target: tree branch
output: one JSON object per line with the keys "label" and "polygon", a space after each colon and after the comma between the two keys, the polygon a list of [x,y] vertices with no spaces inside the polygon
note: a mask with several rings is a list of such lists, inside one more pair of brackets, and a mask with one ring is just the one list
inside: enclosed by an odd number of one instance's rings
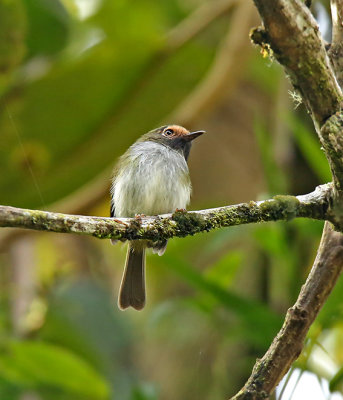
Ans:
{"label": "tree branch", "polygon": [[[207,2],[201,5],[187,17],[168,32],[165,39],[165,46],[158,51],[148,64],[145,71],[133,86],[129,93],[119,107],[129,107],[131,97],[150,80],[146,78],[155,72],[155,68],[160,68],[163,64],[164,60],[171,56],[195,37],[200,34],[212,23],[217,19],[223,17],[236,7],[238,0],[218,0]],[[94,178],[89,182],[76,190],[65,198],[57,201],[49,206],[50,211],[61,211],[65,213],[84,213],[95,204],[104,198],[109,193],[110,187],[108,177],[112,174],[113,166],[102,171]],[[173,121],[177,121],[182,125],[191,126],[194,116],[201,114],[197,107],[198,106],[202,107],[204,103],[208,103],[204,93],[201,93],[202,99],[192,106],[192,112],[190,115],[190,120],[183,120],[183,116],[184,112],[183,108],[178,107],[179,112],[173,112],[171,116],[160,122],[162,126],[166,120]],[[12,230],[0,235],[0,248],[7,248],[10,242],[25,231]],[[112,125],[116,118],[112,110],[108,116],[100,124],[97,128],[98,133]],[[231,79],[233,80],[238,77],[231,73]],[[209,97],[213,98],[212,93],[207,93]],[[236,62],[239,56],[237,50]],[[242,56],[245,51],[241,51]],[[0,98],[0,108],[2,104]],[[198,91],[197,87],[193,90]]]}
{"label": "tree branch", "polygon": [[263,201],[244,203],[211,209],[190,212],[179,210],[172,214],[167,214],[159,216],[112,219],[114,218],[80,216],[36,210],[23,209],[6,206],[0,206],[0,227],[13,227],[54,232],[83,234],[105,239],[111,238],[123,241],[128,240],[142,239],[157,240],[168,239],[175,236],[182,237],[219,228],[251,223],[284,220],[289,220],[294,218],[303,217],[321,220],[332,220],[332,214],[330,208],[332,193],[332,184],[317,186],[315,191],[306,195],[294,196],[276,196],[272,199]]}
{"label": "tree branch", "polygon": [[[285,68],[290,77],[295,89],[299,91],[307,108],[310,113],[329,162],[334,179],[332,212],[337,225],[341,225],[343,190],[343,126],[341,113],[342,93],[334,74],[316,23],[308,9],[300,0],[254,0],[264,23],[265,29],[257,28],[252,32],[251,37],[254,42],[272,51],[276,58]],[[249,379],[243,388],[232,400],[251,400],[268,398],[292,364],[301,353],[306,335],[310,327],[334,286],[343,268],[343,235],[333,230],[330,224],[326,222],[315,262],[294,306],[288,310],[283,326],[263,358],[257,361]],[[342,27],[333,29],[335,45],[342,42]],[[332,64],[335,69],[342,63],[342,52]],[[333,23],[342,23],[342,13],[340,11]],[[332,5],[342,7],[342,0],[332,0]]]}
{"label": "tree branch", "polygon": [[257,28],[252,32],[251,37],[256,44],[270,46],[274,56],[285,68],[292,81],[294,88],[300,92],[306,107],[311,113],[316,127],[321,126],[327,118],[339,111],[343,96],[332,69],[317,23],[307,7],[300,0],[254,0],[263,21],[265,29]]}
{"label": "tree branch", "polygon": [[[176,236],[181,237],[218,228],[250,223],[282,220],[303,217],[326,220],[334,223],[341,229],[341,209],[343,194],[343,134],[343,119],[340,113],[343,95],[331,67],[338,69],[342,62],[341,40],[342,36],[342,29],[337,27],[333,29],[334,39],[328,56],[314,19],[308,9],[298,0],[254,0],[264,22],[264,28],[255,29],[251,36],[253,41],[271,50],[276,59],[284,66],[296,90],[300,92],[304,102],[312,117],[333,173],[333,184],[322,185],[313,192],[302,196],[276,196],[272,199],[192,212],[178,211],[172,214],[152,217],[117,219],[71,215],[34,210],[27,210],[0,205],[0,227],[14,227],[57,232],[85,234],[101,238],[111,238],[121,240],[147,239],[152,240],[167,239]],[[343,267],[343,234],[333,231],[328,221],[325,226],[321,242],[316,259],[310,274],[294,306],[289,309],[283,326],[263,358],[257,361],[251,376],[244,387],[233,399],[237,400],[248,399],[265,399],[270,395],[301,351],[308,330],[335,284]],[[342,15],[339,11],[342,0],[332,0],[334,20],[335,24],[342,22]],[[177,46],[183,45],[183,41],[177,38],[175,42]],[[340,75],[336,75],[341,83]]]}
{"label": "tree branch", "polygon": [[328,118],[321,128],[319,134],[322,144],[329,162],[332,173],[335,192],[334,200],[337,217],[342,216],[343,183],[343,114],[341,110],[336,113],[329,118]]}
{"label": "tree branch", "polygon": [[327,221],[324,231],[321,242],[315,262],[294,306],[288,310],[283,326],[266,353],[261,360],[257,360],[252,373],[249,379],[242,390],[230,400],[253,400],[269,398],[278,383],[301,353],[306,335],[309,329],[336,283],[339,277],[343,267],[343,248],[341,234],[333,231]]}
{"label": "tree branch", "polygon": [[332,29],[332,42],[328,53],[335,70],[337,79],[341,87],[343,87],[343,0],[331,0]]}

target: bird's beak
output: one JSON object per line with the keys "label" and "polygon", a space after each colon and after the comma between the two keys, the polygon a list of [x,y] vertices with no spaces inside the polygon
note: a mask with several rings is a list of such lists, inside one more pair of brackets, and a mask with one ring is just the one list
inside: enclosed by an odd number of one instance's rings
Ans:
{"label": "bird's beak", "polygon": [[186,141],[191,141],[203,134],[206,132],[202,130],[198,130],[200,131],[191,132],[187,134],[184,138]]}

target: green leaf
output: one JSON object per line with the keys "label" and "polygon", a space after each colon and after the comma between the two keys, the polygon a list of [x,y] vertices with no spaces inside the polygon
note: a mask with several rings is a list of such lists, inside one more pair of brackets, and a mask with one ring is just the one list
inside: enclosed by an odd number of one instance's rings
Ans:
{"label": "green leaf", "polygon": [[[2,194],[2,203],[32,208],[42,207],[67,195],[88,182],[114,163],[117,157],[140,135],[161,123],[193,89],[205,74],[215,54],[215,50],[224,30],[218,32],[211,27],[199,37],[193,39],[186,45],[173,53],[167,53],[162,46],[166,32],[161,32],[160,22],[164,18],[158,2],[144,1],[147,6],[132,7],[130,2],[115,2],[106,0],[96,15],[87,21],[97,31],[106,33],[103,40],[70,58],[66,57],[50,60],[49,67],[38,76],[28,80],[20,94],[9,99],[6,108],[0,116],[0,129],[4,138],[0,151],[0,168],[7,171],[0,176],[0,190]],[[79,22],[80,26],[87,30],[86,22]],[[40,198],[37,186],[42,194],[44,203]],[[31,26],[35,20],[33,16],[29,20]],[[157,23],[151,22],[153,15]]]}
{"label": "green leaf", "polygon": [[332,178],[328,162],[323,151],[322,152],[319,140],[315,134],[298,118],[293,115],[289,115],[286,120],[287,123],[292,132],[297,145],[303,156],[313,171],[317,176],[321,183],[325,183],[331,181]]}
{"label": "green leaf", "polygon": [[205,275],[210,281],[214,282],[220,286],[225,288],[229,286],[232,282],[239,268],[242,264],[244,256],[241,251],[235,250],[237,251],[230,251],[221,258],[206,271]]}
{"label": "green leaf", "polygon": [[41,387],[54,387],[70,394],[83,395],[85,399],[93,399],[100,400],[109,398],[109,388],[104,378],[87,363],[82,359],[69,351],[57,346],[41,342],[28,341],[16,342],[9,342],[1,356],[0,367],[0,377],[12,383],[27,389],[32,388],[38,389]]}
{"label": "green leaf", "polygon": [[342,308],[343,300],[343,279],[339,279],[332,292],[324,305],[317,318],[316,322],[320,323],[323,329],[330,329],[336,324],[341,322],[343,318],[343,306]]}
{"label": "green leaf", "polygon": [[290,248],[289,244],[287,240],[287,233],[285,227],[285,223],[281,222],[278,222],[273,224],[268,224],[256,226],[256,228],[254,232],[254,236],[258,242],[270,257],[272,256],[276,256],[281,259],[286,259],[287,263],[291,262],[292,258],[290,254]]}
{"label": "green leaf", "polygon": [[62,50],[67,43],[69,32],[69,16],[62,4],[59,0],[23,0],[26,7],[26,10],[29,22],[29,26],[27,40],[27,45],[30,53],[29,56],[40,55],[52,55]]}
{"label": "green leaf", "polygon": [[281,323],[280,317],[261,303],[246,298],[226,289],[207,278],[202,274],[194,269],[186,262],[182,259],[169,255],[164,255],[164,263],[169,269],[183,278],[188,283],[201,291],[210,295],[225,307],[230,310],[240,318],[242,322],[246,324],[249,328],[254,327],[254,334],[257,336],[263,332],[263,342],[266,342],[275,335]]}
{"label": "green leaf", "polygon": [[275,160],[271,134],[266,128],[263,121],[259,118],[256,118],[254,122],[254,131],[259,149],[264,173],[268,188],[270,194],[282,193],[286,193],[287,184],[285,175],[281,169],[280,169]]}
{"label": "green leaf", "polygon": [[133,389],[130,400],[157,400],[158,398],[157,394],[156,389],[153,385],[146,383],[133,388]]}
{"label": "green leaf", "polygon": [[280,86],[280,79],[284,79],[283,77],[284,73],[279,63],[273,62],[268,58],[261,57],[261,53],[257,51],[253,53],[253,57],[247,66],[246,71],[247,78],[252,81],[252,83],[269,96],[276,97]]}
{"label": "green leaf", "polygon": [[329,388],[330,392],[338,391],[342,391],[343,385],[343,368],[342,366],[329,382]]}
{"label": "green leaf", "polygon": [[[17,387],[19,386],[15,385],[0,377],[0,398],[2,399],[6,399],[15,400],[20,399],[21,395],[21,390]],[[0,364],[1,366],[1,361]]]}

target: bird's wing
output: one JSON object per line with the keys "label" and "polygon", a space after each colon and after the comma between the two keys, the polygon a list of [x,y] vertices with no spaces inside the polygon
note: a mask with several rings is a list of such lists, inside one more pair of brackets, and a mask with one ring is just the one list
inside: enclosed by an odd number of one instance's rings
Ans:
{"label": "bird's wing", "polygon": [[114,205],[112,196],[111,195],[111,200],[110,215],[111,217],[115,217],[115,205]]}

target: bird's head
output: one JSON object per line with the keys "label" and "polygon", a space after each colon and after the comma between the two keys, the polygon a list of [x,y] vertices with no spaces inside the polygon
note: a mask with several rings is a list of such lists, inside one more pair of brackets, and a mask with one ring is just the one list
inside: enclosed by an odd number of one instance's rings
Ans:
{"label": "bird's head", "polygon": [[183,153],[187,160],[190,150],[192,141],[196,138],[206,132],[202,130],[191,132],[182,126],[176,125],[165,125],[149,132],[143,136],[141,140],[146,141],[153,141],[172,148]]}

